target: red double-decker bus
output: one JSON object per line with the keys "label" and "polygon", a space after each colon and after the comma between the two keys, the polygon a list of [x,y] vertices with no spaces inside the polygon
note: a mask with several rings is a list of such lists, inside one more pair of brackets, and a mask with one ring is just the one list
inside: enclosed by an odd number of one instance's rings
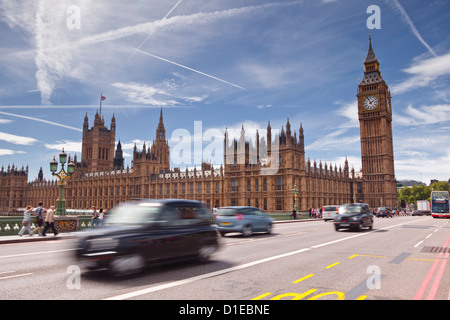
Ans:
{"label": "red double-decker bus", "polygon": [[431,194],[431,211],[433,218],[441,218],[443,217],[450,218],[449,207],[449,192],[447,191],[432,191]]}

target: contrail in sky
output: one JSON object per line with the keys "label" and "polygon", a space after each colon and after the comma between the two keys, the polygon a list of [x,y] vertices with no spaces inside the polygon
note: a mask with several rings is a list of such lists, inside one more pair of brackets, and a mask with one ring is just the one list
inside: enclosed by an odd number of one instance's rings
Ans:
{"label": "contrail in sky", "polygon": [[393,0],[393,2],[403,17],[409,25],[412,31],[418,39],[430,52],[433,56],[437,57],[437,55],[431,47],[427,44],[418,31],[404,9],[398,1],[399,0]]}
{"label": "contrail in sky", "polygon": [[25,119],[30,120],[41,122],[48,124],[65,128],[77,131],[82,132],[82,129],[77,128],[70,126],[54,122],[33,117],[21,115],[14,114],[1,111],[0,110],[0,114],[4,114],[4,115],[16,117]]}
{"label": "contrail in sky", "polygon": [[213,76],[194,69],[180,64],[169,60],[141,50],[139,49],[137,49],[135,50],[143,54],[148,55],[157,59],[167,62],[186,69],[200,74],[211,78],[222,82],[238,88],[244,90],[248,90],[244,88],[235,84],[229,82]]}
{"label": "contrail in sky", "polygon": [[[154,27],[151,32],[148,35],[137,48],[130,56],[129,59],[135,55],[135,54],[144,44],[151,36],[154,33],[155,29]],[[183,0],[179,0],[169,11],[162,19],[161,21],[165,20],[173,11]]]}

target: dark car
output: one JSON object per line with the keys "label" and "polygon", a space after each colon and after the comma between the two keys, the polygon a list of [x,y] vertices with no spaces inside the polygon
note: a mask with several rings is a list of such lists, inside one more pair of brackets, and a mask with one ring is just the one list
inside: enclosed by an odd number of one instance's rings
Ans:
{"label": "dark car", "polygon": [[76,249],[76,256],[88,270],[95,270],[105,268],[109,269],[113,275],[126,275],[140,272],[147,265],[171,262],[187,259],[197,258],[201,261],[207,260],[219,247],[218,235],[217,231],[210,223],[210,215],[201,202],[188,200],[140,200],[119,204],[108,216],[108,225],[104,228],[79,233],[81,238]]}
{"label": "dark car", "polygon": [[270,233],[272,229],[273,219],[259,209],[254,207],[236,206],[231,206],[229,207],[223,207],[219,208],[215,218],[218,231],[223,236],[228,233],[233,233],[237,232],[246,237],[250,236],[254,232],[265,232]]}
{"label": "dark car", "polygon": [[339,213],[335,219],[334,224],[336,231],[338,231],[343,228],[351,228],[360,231],[363,227],[367,227],[371,230],[373,226],[373,217],[370,211],[368,204],[358,203],[352,203],[350,204],[341,205],[339,209]]}
{"label": "dark car", "polygon": [[385,207],[378,207],[376,214],[376,217],[392,217],[391,210],[389,208]]}
{"label": "dark car", "polygon": [[423,212],[422,211],[414,210],[412,214],[412,216],[422,216],[423,214]]}

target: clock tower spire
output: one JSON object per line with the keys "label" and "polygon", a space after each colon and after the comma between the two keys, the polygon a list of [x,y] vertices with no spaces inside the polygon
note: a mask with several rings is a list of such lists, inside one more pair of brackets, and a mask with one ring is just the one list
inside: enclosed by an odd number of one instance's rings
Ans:
{"label": "clock tower spire", "polygon": [[364,201],[374,208],[381,206],[387,206],[392,207],[397,206],[397,197],[394,167],[393,142],[392,135],[392,121],[391,98],[389,89],[381,74],[379,63],[372,47],[371,37],[369,35],[369,49],[364,64],[364,75],[358,86],[357,100],[358,106],[358,116],[360,124],[360,134]]}

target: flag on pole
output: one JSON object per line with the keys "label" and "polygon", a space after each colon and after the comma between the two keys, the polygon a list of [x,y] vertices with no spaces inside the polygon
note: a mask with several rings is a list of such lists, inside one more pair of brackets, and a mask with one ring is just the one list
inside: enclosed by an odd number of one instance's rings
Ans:
{"label": "flag on pole", "polygon": [[106,97],[102,95],[102,94],[101,92],[100,106],[100,116],[101,114],[102,101],[106,99]]}

